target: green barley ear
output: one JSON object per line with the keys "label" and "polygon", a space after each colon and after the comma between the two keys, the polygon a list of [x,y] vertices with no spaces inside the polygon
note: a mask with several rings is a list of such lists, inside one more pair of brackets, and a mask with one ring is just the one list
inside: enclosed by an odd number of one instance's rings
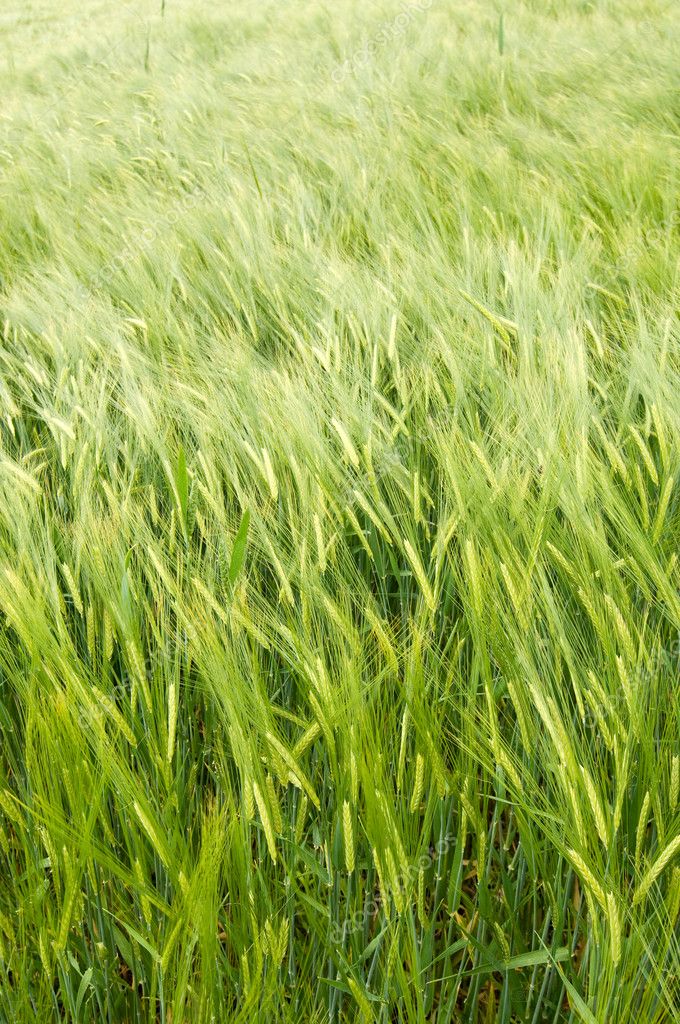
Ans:
{"label": "green barley ear", "polygon": [[672,928],[675,926],[680,912],[680,868],[676,866],[673,870],[666,898],[666,904],[669,920]]}
{"label": "green barley ear", "polygon": [[277,835],[282,835],[283,831],[282,815],[275,787],[273,777],[268,772],[265,778],[265,783],[267,791],[268,803],[271,813],[272,822],[274,830]]}
{"label": "green barley ear", "polygon": [[358,772],[356,759],[353,748],[350,752],[350,792],[352,805],[356,807],[358,800],[358,795],[359,791],[358,784]]}
{"label": "green barley ear", "polygon": [[621,957],[621,926],[619,914],[614,896],[612,892],[607,892],[607,915],[609,923],[611,946],[612,963],[616,967]]}
{"label": "green barley ear", "polygon": [[410,809],[413,814],[419,810],[423,792],[424,784],[424,758],[419,752],[416,757],[414,784],[410,804]]}
{"label": "green barley ear", "polygon": [[494,921],[494,930],[498,941],[506,961],[510,960],[511,956],[511,950],[505,933],[498,921]]}
{"label": "green barley ear", "polygon": [[174,680],[169,684],[168,695],[168,717],[166,758],[169,765],[172,761],[174,756],[177,722],[177,702],[176,685]]}
{"label": "green barley ear", "polygon": [[675,812],[678,807],[680,799],[680,755],[676,755],[672,756],[669,792],[669,801],[671,813]]}
{"label": "green barley ear", "polygon": [[590,774],[584,766],[580,765],[580,769],[588,799],[592,809],[597,829],[598,835],[604,847],[607,848],[609,839],[609,830],[601,801]]}
{"label": "green barley ear", "polygon": [[277,854],[275,837],[268,809],[259,786],[257,783],[253,783],[253,792],[263,828],[267,845],[272,860],[275,864],[277,860]]}
{"label": "green barley ear", "polygon": [[308,807],[308,799],[306,793],[303,792],[300,801],[297,813],[295,828],[295,839],[296,845],[300,845],[302,841]]}
{"label": "green barley ear", "polygon": [[134,871],[135,877],[138,887],[139,897],[145,922],[148,927],[151,923],[151,906],[149,898],[144,893],[145,884],[144,875],[139,859],[136,858],[134,864]]}
{"label": "green barley ear", "polygon": [[417,907],[418,918],[423,928],[427,928],[429,924],[425,911],[425,869],[421,866],[418,872]]}
{"label": "green barley ear", "polygon": [[677,835],[668,845],[651,865],[641,881],[637,889],[633,898],[633,905],[638,904],[646,895],[651,887],[677,852],[680,850],[680,835]]}
{"label": "green barley ear", "polygon": [[72,573],[70,568],[66,563],[62,563],[62,572],[70,595],[74,606],[80,615],[84,616],[84,609],[78,586]]}
{"label": "green barley ear", "polygon": [[636,874],[639,870],[642,853],[642,848],[647,829],[648,823],[651,800],[649,791],[647,791],[643,800],[638,820],[636,831],[635,854],[635,868]]}
{"label": "green barley ear", "polygon": [[664,427],[660,411],[657,404],[653,403],[651,406],[651,413],[654,424],[655,431],[663,468],[667,470],[670,462],[669,451]]}
{"label": "green barley ear", "polygon": [[651,454],[645,442],[637,429],[633,425],[629,425],[628,429],[639,451],[651,479],[655,485],[658,485],[658,474]]}
{"label": "green barley ear", "polygon": [[362,1024],[371,1024],[375,1019],[371,1005],[359,984],[353,977],[348,977],[347,982],[349,988],[356,1002],[361,1015]]}
{"label": "green barley ear", "polygon": [[581,856],[575,850],[571,849],[566,853],[585,886],[587,892],[592,893],[600,907],[606,911],[607,907],[607,903],[604,891],[601,885],[592,871]]}
{"label": "green barley ear", "polygon": [[354,835],[351,811],[349,803],[345,800],[343,804],[343,829],[344,849],[345,865],[348,876],[353,873],[355,865],[355,854]]}
{"label": "green barley ear", "polygon": [[407,539],[403,538],[403,546],[421,590],[428,609],[433,613],[436,608],[437,602],[421,560],[417,552]]}
{"label": "green barley ear", "polygon": [[669,476],[660,495],[657,509],[652,527],[652,543],[657,544],[661,536],[665,521],[666,514],[673,490],[675,481],[673,476]]}

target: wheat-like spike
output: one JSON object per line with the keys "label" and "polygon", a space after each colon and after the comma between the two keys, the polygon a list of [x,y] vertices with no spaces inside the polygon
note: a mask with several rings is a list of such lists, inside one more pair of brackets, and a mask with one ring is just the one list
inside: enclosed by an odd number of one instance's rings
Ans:
{"label": "wheat-like spike", "polygon": [[410,562],[426,603],[430,611],[435,611],[437,603],[435,596],[428,579],[422,563],[416,551],[407,539],[403,537],[403,547]]}
{"label": "wheat-like spike", "polygon": [[284,960],[289,939],[289,919],[284,917],[281,921],[279,926],[276,944],[276,951],[275,962],[280,965]]}
{"label": "wheat-like spike", "polygon": [[420,475],[417,469],[413,473],[413,513],[415,522],[419,524],[425,521],[422,512],[421,503]]}
{"label": "wheat-like spike", "polygon": [[420,923],[423,927],[427,927],[428,923],[425,911],[425,872],[424,867],[420,866],[418,874],[417,907],[417,912]]}
{"label": "wheat-like spike", "polygon": [[629,425],[629,431],[639,450],[650,477],[656,486],[659,483],[658,474],[651,454],[639,432],[633,425]]}
{"label": "wheat-like spike", "polygon": [[651,406],[651,413],[663,468],[667,470],[669,463],[669,452],[660,411],[657,404],[653,403]]}
{"label": "wheat-like spike", "polygon": [[94,664],[96,660],[96,638],[94,612],[92,605],[89,603],[86,613],[86,626],[87,646],[91,664]]}
{"label": "wheat-like spike", "polygon": [[494,930],[505,959],[506,961],[510,959],[511,955],[511,950],[506,936],[501,926],[498,921],[494,921]]}
{"label": "wheat-like spike", "polygon": [[78,587],[70,568],[66,563],[62,563],[62,571],[70,595],[74,606],[80,615],[84,616],[84,608]]}
{"label": "wheat-like spike", "polygon": [[378,879],[380,893],[383,898],[386,899],[388,892],[385,882],[385,876],[381,859],[379,854],[376,848],[372,848],[372,855]]}
{"label": "wheat-like spike", "polygon": [[480,464],[494,495],[498,489],[498,483],[495,474],[484,452],[476,442],[471,441],[470,446]]}
{"label": "wheat-like spike", "polygon": [[424,759],[421,753],[417,753],[416,761],[414,785],[410,803],[410,809],[412,813],[416,813],[419,809],[424,787]]}
{"label": "wheat-like spike", "polygon": [[[591,695],[587,693],[587,698],[599,722],[599,717],[604,709],[611,720],[617,737],[622,739],[626,736],[627,732],[620,718],[616,712],[609,697],[606,693],[592,670],[588,670],[587,676],[598,702],[592,700]],[[619,673],[622,685],[628,691],[627,706],[631,706],[633,701],[633,692],[629,677],[625,669],[625,665],[621,662]],[[608,726],[605,731],[609,732]]]}
{"label": "wheat-like spike", "polygon": [[674,866],[666,898],[666,902],[671,928],[674,928],[677,921],[680,910],[680,867]]}
{"label": "wheat-like spike", "polygon": [[133,801],[133,807],[138,818],[149,838],[157,853],[166,867],[168,866],[168,857],[165,845],[161,840],[152,823],[137,801]]}
{"label": "wheat-like spike", "polygon": [[330,725],[327,718],[315,693],[310,690],[307,698],[311,708],[319,724],[320,730],[333,756],[335,756],[335,742],[333,730]]}
{"label": "wheat-like spike", "polygon": [[106,663],[110,662],[113,653],[114,633],[113,623],[110,615],[105,608],[103,615],[103,644],[104,656]]}
{"label": "wheat-like spike", "polygon": [[168,970],[171,957],[185,923],[182,915],[178,915],[178,918],[167,940],[160,958],[160,969],[165,974]]}
{"label": "wheat-like spike", "polygon": [[278,575],[281,587],[280,593],[286,600],[289,605],[293,606],[295,602],[291,585],[287,575],[281,562],[277,555],[273,545],[267,537],[266,542],[269,552],[270,557]]}
{"label": "wheat-like spike", "polygon": [[41,928],[39,936],[39,954],[41,963],[46,976],[51,981],[53,973],[53,968],[46,938],[43,930]]}
{"label": "wheat-like spike", "polygon": [[344,450],[353,466],[358,469],[360,465],[360,460],[357,452],[344,425],[335,418],[331,418],[331,423],[338,434]]}
{"label": "wheat-like spike", "polygon": [[663,871],[678,850],[680,850],[680,834],[673,839],[650,867],[644,876],[633,898],[633,905],[637,905],[645,896],[655,881]]}
{"label": "wheat-like spike", "polygon": [[320,805],[318,797],[309,779],[294,756],[278,739],[273,733],[267,731],[266,738],[279,756],[289,771],[280,780],[283,785],[288,778],[299,789],[304,789],[314,805],[318,809]]}
{"label": "wheat-like spike", "polygon": [[301,797],[297,813],[295,829],[295,841],[297,845],[301,844],[303,836],[306,817],[308,806],[308,800],[307,796],[304,792]]}
{"label": "wheat-like spike", "polygon": [[273,827],[276,834],[280,836],[283,832],[282,816],[273,778],[271,774],[267,772],[265,783],[267,791],[268,803],[271,813]]}
{"label": "wheat-like spike", "polygon": [[354,836],[352,818],[349,802],[346,799],[343,803],[343,829],[344,849],[345,863],[347,874],[352,875],[355,865],[355,855]]}
{"label": "wheat-like spike", "polygon": [[445,766],[440,753],[434,741],[429,729],[425,734],[425,738],[432,772],[434,776],[438,796],[441,801],[449,791],[449,783],[447,779]]}
{"label": "wheat-like spike", "polygon": [[166,754],[168,763],[172,762],[174,754],[177,722],[177,697],[175,680],[169,684],[168,693],[168,719],[167,752]]}
{"label": "wheat-like spike", "polygon": [[562,569],[565,574],[573,583],[578,584],[578,577],[572,565],[559,549],[549,541],[547,541],[546,546],[555,560]]}
{"label": "wheat-like spike", "polygon": [[515,586],[509,571],[504,562],[499,562],[500,569],[516,615],[521,626],[526,630],[529,625],[529,617],[524,603],[518,590]]}
{"label": "wheat-like spike", "polygon": [[666,825],[664,819],[660,789],[658,788],[653,791],[652,798],[652,808],[657,830],[657,843],[662,847],[666,840]]}
{"label": "wheat-like spike", "polygon": [[603,447],[607,455],[611,468],[620,475],[626,484],[630,484],[630,480],[627,468],[618,450],[608,437],[598,417],[592,415],[591,419],[599,435]]}
{"label": "wheat-like spike", "polygon": [[485,697],[487,705],[490,743],[491,748],[498,758],[499,741],[498,718],[498,714],[490,682],[487,679],[484,684]]}
{"label": "wheat-like spike", "polygon": [[508,677],[506,683],[515,712],[522,742],[525,753],[529,753],[533,748],[529,726],[523,702],[520,698],[520,692],[517,687],[516,681]]}
{"label": "wheat-like spike", "polygon": [[326,553],[326,549],[321,522],[319,515],[315,512],[312,517],[313,526],[314,530],[319,568],[322,573],[326,570],[327,566]]}
{"label": "wheat-like spike", "polygon": [[58,954],[65,950],[68,936],[73,916],[73,911],[77,895],[75,882],[70,883],[64,899],[61,921],[57,937],[54,943],[55,952]]}
{"label": "wheat-like spike", "polygon": [[602,712],[602,703],[590,689],[585,691],[586,700],[597,722],[597,725],[607,747],[611,751],[613,748],[613,737]]}
{"label": "wheat-like spike", "polygon": [[486,874],[487,869],[486,860],[487,832],[483,826],[477,833],[478,846],[477,853],[477,858],[476,873],[478,882],[481,883]]}
{"label": "wheat-like spike", "polygon": [[322,731],[321,726],[317,720],[308,727],[298,741],[293,749],[293,755],[297,760],[303,755],[308,748],[318,737]]}
{"label": "wheat-like spike", "polygon": [[665,484],[658,503],[657,509],[652,527],[652,543],[656,544],[660,539],[664,524],[667,509],[669,504],[675,481],[673,476],[669,476]]}
{"label": "wheat-like spike", "polygon": [[142,655],[135,641],[131,640],[126,643],[126,650],[129,662],[133,671],[133,682],[138,686],[142,693],[147,711],[151,713],[152,708],[151,699],[146,677],[146,672]]}
{"label": "wheat-like spike", "polygon": [[277,501],[279,492],[278,484],[269,453],[266,448],[261,448],[262,454],[264,474],[269,488],[272,499],[275,503]]}
{"label": "wheat-like spike", "polygon": [[669,799],[670,809],[672,814],[677,809],[680,798],[680,756],[676,754],[672,757],[670,778]]}
{"label": "wheat-like spike", "polygon": [[617,793],[613,816],[613,823],[614,833],[617,833],[620,824],[623,806],[627,793],[627,788],[628,774],[630,766],[630,749],[627,745],[622,760],[619,754],[619,745],[617,740],[614,748],[616,764],[617,786]]}
{"label": "wheat-like spike", "polygon": [[638,871],[641,859],[642,847],[648,823],[651,800],[649,791],[647,791],[643,800],[636,830],[635,857],[635,870]]}
{"label": "wheat-like spike", "polygon": [[496,754],[498,763],[504,770],[518,793],[523,792],[523,786],[521,778],[505,749],[503,745],[499,745]]}
{"label": "wheat-like spike", "polygon": [[606,637],[601,618],[597,612],[593,603],[582,587],[578,587],[578,595],[588,614],[595,629],[599,641],[602,646],[606,648]]}
{"label": "wheat-like spike", "polygon": [[277,860],[277,853],[274,832],[265,800],[258,784],[253,782],[253,792],[265,835],[267,846],[272,860],[275,864]]}
{"label": "wheat-like spike", "polygon": [[363,1024],[371,1024],[375,1020],[371,1005],[358,983],[353,977],[348,977],[347,982],[349,988],[356,1002],[361,1014]]}
{"label": "wheat-like spike", "polygon": [[350,793],[352,804],[356,806],[358,799],[358,774],[356,758],[353,749],[350,753]]}
{"label": "wheat-like spike", "polygon": [[352,493],[358,505],[370,520],[389,547],[393,547],[393,540],[384,524],[366,496],[358,489],[353,489]]}
{"label": "wheat-like spike", "polygon": [[621,958],[621,924],[615,898],[613,892],[607,892],[607,915],[609,923],[611,943],[611,953],[613,966],[616,966]]}
{"label": "wheat-like spike", "polygon": [[135,857],[134,866],[134,870],[135,878],[138,884],[138,891],[144,919],[147,925],[151,925],[151,906],[149,898],[145,894],[145,879],[139,859]]}
{"label": "wheat-like spike", "polygon": [[635,697],[631,680],[625,663],[621,656],[617,655],[615,660],[619,677],[623,691],[630,718],[633,723],[636,719],[636,708]]}
{"label": "wheat-like spike", "polygon": [[403,784],[403,778],[405,769],[406,757],[407,739],[410,716],[408,706],[406,706],[402,714],[402,719],[400,735],[400,745],[397,766],[397,775],[396,780],[397,792],[401,792]]}
{"label": "wheat-like spike", "polygon": [[483,608],[481,574],[476,550],[472,538],[468,538],[465,543],[464,548],[465,558],[467,565],[469,579],[469,583],[473,606],[478,617],[481,617]]}
{"label": "wheat-like spike", "polygon": [[583,765],[579,765],[588,797],[591,804],[598,834],[603,846],[607,849],[609,838],[609,833],[603,808],[593,781],[587,769]]}
{"label": "wheat-like spike", "polygon": [[459,798],[461,805],[466,813],[473,828],[477,830],[479,826],[480,815],[477,809],[473,804],[465,791],[461,790],[459,794]]}
{"label": "wheat-like spike", "polygon": [[567,854],[577,872],[586,886],[592,893],[603,910],[606,912],[607,904],[604,890],[594,874],[582,857],[574,849],[568,849]]}
{"label": "wheat-like spike", "polygon": [[108,715],[125,737],[129,744],[135,748],[137,745],[137,739],[125,720],[118,708],[112,700],[95,686],[91,686],[91,693],[105,712]]}
{"label": "wheat-like spike", "polygon": [[646,486],[643,477],[642,472],[638,464],[634,463],[633,468],[633,472],[640,502],[640,507],[642,515],[642,523],[645,533],[649,530],[650,524],[649,505]]}
{"label": "wheat-like spike", "polygon": [[241,976],[243,984],[243,990],[247,993],[249,993],[251,985],[249,963],[247,953],[244,951],[241,955],[240,959],[241,969]]}
{"label": "wheat-like spike", "polygon": [[390,880],[390,891],[396,908],[399,913],[403,913],[405,906],[405,897],[401,885],[401,880],[395,857],[391,847],[387,847],[385,854],[385,858],[388,876]]}
{"label": "wheat-like spike", "polygon": [[275,938],[271,918],[268,917],[265,922],[262,932],[261,941],[262,950],[265,956],[272,955],[273,950],[272,947],[275,947]]}
{"label": "wheat-like spike", "polygon": [[612,613],[616,630],[621,644],[628,660],[631,665],[634,665],[636,661],[636,653],[630,632],[623,616],[615,601],[609,594],[604,594],[605,600]]}
{"label": "wheat-like spike", "polygon": [[399,665],[394,647],[384,627],[382,620],[374,611],[368,602],[364,609],[365,616],[375,635],[382,652],[394,673],[398,673]]}
{"label": "wheat-like spike", "polygon": [[407,859],[396,820],[388,803],[383,792],[376,791],[377,798],[391,837],[396,845],[400,865],[404,871],[407,867]]}

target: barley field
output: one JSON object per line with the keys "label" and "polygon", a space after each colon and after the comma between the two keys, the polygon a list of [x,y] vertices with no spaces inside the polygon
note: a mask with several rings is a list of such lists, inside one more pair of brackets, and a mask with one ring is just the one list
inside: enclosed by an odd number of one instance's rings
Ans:
{"label": "barley field", "polygon": [[680,10],[657,0],[376,0],[144,1],[2,0],[0,33],[0,1022],[96,1024],[398,1024],[670,1024],[680,1020]]}

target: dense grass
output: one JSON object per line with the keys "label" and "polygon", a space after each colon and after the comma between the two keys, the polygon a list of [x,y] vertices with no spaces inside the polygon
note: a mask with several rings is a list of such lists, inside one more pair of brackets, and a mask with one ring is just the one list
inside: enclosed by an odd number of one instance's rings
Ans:
{"label": "dense grass", "polygon": [[278,3],[54,4],[11,1],[0,25],[0,566],[0,1021],[146,1022],[600,1022],[658,1024],[680,1019],[680,711],[680,328],[679,25],[675,5],[642,0],[524,0],[505,9],[477,2]]}

